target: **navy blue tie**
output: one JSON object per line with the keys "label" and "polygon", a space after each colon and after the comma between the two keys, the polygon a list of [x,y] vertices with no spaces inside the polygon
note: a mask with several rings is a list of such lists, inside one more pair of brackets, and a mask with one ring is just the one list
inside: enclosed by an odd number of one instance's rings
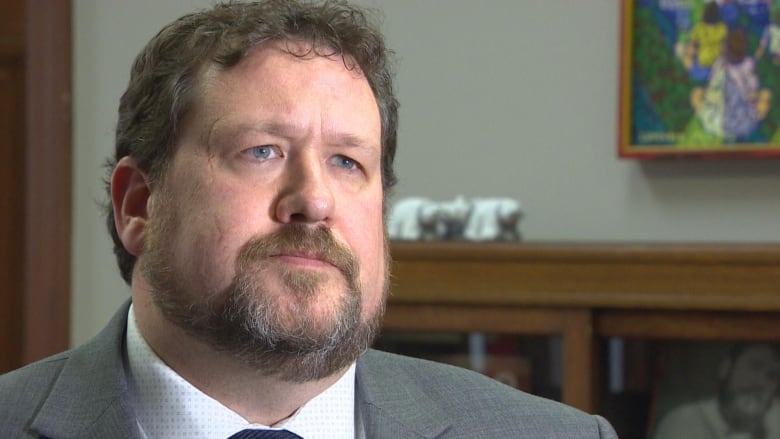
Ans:
{"label": "navy blue tie", "polygon": [[287,430],[257,430],[247,429],[238,432],[228,438],[229,439],[302,439],[301,437]]}

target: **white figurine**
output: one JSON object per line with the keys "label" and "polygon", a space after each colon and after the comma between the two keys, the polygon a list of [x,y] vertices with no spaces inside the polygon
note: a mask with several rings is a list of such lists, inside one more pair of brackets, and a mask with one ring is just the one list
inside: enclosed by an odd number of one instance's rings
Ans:
{"label": "white figurine", "polygon": [[409,197],[401,200],[394,205],[388,220],[388,234],[391,239],[402,240],[429,240],[440,239],[442,232],[438,212],[438,203],[426,198],[416,197]]}
{"label": "white figurine", "polygon": [[458,196],[451,201],[439,202],[438,215],[439,228],[442,239],[451,240],[458,240],[463,238],[463,232],[470,212],[472,207],[472,202],[462,196]]}
{"label": "white figurine", "polygon": [[472,200],[472,207],[463,232],[463,238],[470,241],[520,241],[519,224],[522,214],[520,202],[510,198],[478,198]]}
{"label": "white figurine", "polygon": [[520,202],[510,198],[480,198],[469,200],[461,195],[450,201],[437,202],[421,197],[411,197],[403,199],[394,205],[388,219],[388,233],[390,238],[396,240],[426,241],[433,240],[505,241],[520,241],[519,222],[522,216]]}

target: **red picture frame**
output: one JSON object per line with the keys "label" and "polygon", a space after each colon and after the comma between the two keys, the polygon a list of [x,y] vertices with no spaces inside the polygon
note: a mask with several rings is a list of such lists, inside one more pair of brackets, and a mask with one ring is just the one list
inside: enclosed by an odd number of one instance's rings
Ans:
{"label": "red picture frame", "polygon": [[727,3],[704,0],[622,0],[621,5],[621,33],[619,102],[618,109],[618,157],[639,159],[669,157],[780,157],[780,1],[735,0]]}

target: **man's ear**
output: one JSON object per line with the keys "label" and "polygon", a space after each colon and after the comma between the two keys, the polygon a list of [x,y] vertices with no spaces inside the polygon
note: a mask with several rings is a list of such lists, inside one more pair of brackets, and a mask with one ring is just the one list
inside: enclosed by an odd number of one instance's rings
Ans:
{"label": "man's ear", "polygon": [[136,160],[127,156],[119,160],[111,176],[111,194],[115,225],[117,233],[125,248],[129,253],[137,257],[142,253],[143,249],[145,227],[148,219],[147,204],[150,194],[150,189],[147,174],[140,169]]}

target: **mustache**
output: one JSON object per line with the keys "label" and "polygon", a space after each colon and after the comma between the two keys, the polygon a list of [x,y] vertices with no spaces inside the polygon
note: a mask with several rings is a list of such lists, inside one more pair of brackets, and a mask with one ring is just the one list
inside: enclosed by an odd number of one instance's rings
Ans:
{"label": "mustache", "polygon": [[313,227],[297,223],[289,224],[270,234],[255,237],[251,239],[241,247],[237,260],[237,268],[241,271],[248,270],[258,262],[273,256],[286,255],[304,255],[322,260],[338,268],[347,279],[356,279],[358,272],[358,265],[357,258],[343,245],[338,242],[329,228],[323,226]]}

